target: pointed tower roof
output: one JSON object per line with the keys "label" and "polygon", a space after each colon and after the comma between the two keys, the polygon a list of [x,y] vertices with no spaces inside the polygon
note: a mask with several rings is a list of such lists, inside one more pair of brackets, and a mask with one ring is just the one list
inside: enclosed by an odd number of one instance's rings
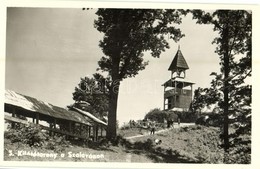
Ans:
{"label": "pointed tower roof", "polygon": [[170,66],[168,70],[173,71],[178,70],[176,69],[180,69],[184,70],[189,69],[189,68],[186,61],[183,56],[180,50],[180,48],[179,48]]}

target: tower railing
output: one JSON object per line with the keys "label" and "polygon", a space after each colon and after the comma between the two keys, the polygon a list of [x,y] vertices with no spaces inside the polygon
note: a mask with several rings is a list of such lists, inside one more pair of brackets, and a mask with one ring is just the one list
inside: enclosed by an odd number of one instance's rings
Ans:
{"label": "tower railing", "polygon": [[169,90],[168,90],[164,92],[164,96],[165,98],[176,95],[182,95],[191,96],[192,92],[191,90],[185,89],[171,89]]}

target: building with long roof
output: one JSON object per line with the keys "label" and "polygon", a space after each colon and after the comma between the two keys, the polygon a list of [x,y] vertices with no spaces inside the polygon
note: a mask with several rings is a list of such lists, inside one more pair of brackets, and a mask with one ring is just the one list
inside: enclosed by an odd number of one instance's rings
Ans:
{"label": "building with long roof", "polygon": [[[13,126],[14,123],[20,123],[28,125],[33,124],[41,127],[45,130],[47,130],[51,133],[57,133],[75,137],[80,138],[88,139],[89,138],[97,141],[99,137],[105,136],[106,132],[107,123],[99,119],[93,115],[88,112],[79,109],[71,106],[71,111],[51,104],[37,99],[29,96],[26,96],[10,90],[5,90],[4,113],[5,111],[5,121]],[[26,120],[21,119],[23,116]]]}

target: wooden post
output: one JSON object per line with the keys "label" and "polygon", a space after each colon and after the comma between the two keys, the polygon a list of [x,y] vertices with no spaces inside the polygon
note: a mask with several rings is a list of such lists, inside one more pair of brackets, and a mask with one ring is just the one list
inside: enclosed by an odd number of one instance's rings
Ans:
{"label": "wooden post", "polygon": [[49,130],[50,136],[54,136],[55,132],[54,133],[51,129],[56,129],[56,119],[54,119],[52,124],[51,122],[50,124],[50,132]]}
{"label": "wooden post", "polygon": [[[69,121],[69,126],[68,131],[65,132],[69,132],[71,135],[71,121]],[[67,139],[70,139],[70,136],[68,135],[66,135]]]}
{"label": "wooden post", "polygon": [[87,125],[85,126],[86,134],[87,139],[89,136],[89,126]]}
{"label": "wooden post", "polygon": [[36,124],[39,124],[39,114],[40,113],[36,112]]}
{"label": "wooden post", "polygon": [[192,103],[193,91],[193,87],[191,83],[191,101]]}
{"label": "wooden post", "polygon": [[184,89],[184,82],[182,82],[182,84],[181,93],[179,94],[183,95],[184,94],[183,89],[184,91],[183,87]]}
{"label": "wooden post", "polygon": [[[15,117],[16,111],[14,107],[13,106],[12,113],[12,117]],[[14,128],[15,127],[15,123],[13,122],[11,122],[11,128]]]}
{"label": "wooden post", "polygon": [[83,133],[83,126],[80,122],[80,133],[79,133],[82,137]]}
{"label": "wooden post", "polygon": [[91,137],[91,126],[88,126],[88,137]]}
{"label": "wooden post", "polygon": [[52,130],[51,132],[52,126],[53,126],[51,122],[49,124],[50,131],[49,129],[49,136],[52,136]]}
{"label": "wooden post", "polygon": [[96,125],[96,132],[95,137],[96,135],[96,141],[98,141],[98,135],[99,127],[100,126]]}
{"label": "wooden post", "polygon": [[[174,85],[175,86],[174,89],[175,91],[174,91],[175,95],[174,95],[174,103],[172,104],[172,108],[176,107],[177,94],[178,94],[178,91],[177,91],[177,82],[175,80]],[[176,94],[177,93],[177,94]]]}
{"label": "wooden post", "polygon": [[54,121],[54,129],[56,129],[56,123],[57,123],[55,118]]}
{"label": "wooden post", "polygon": [[93,127],[93,141],[96,141],[96,130],[97,128],[96,123]]}
{"label": "wooden post", "polygon": [[101,134],[100,135],[102,138],[103,134],[102,131],[103,133],[103,128],[104,127],[100,126]]}
{"label": "wooden post", "polygon": [[84,137],[87,138],[87,134],[88,130],[87,132],[87,126],[84,124],[83,123],[82,131],[84,131]]}
{"label": "wooden post", "polygon": [[164,84],[164,93],[163,106],[163,110],[165,110],[165,92],[166,88]]}

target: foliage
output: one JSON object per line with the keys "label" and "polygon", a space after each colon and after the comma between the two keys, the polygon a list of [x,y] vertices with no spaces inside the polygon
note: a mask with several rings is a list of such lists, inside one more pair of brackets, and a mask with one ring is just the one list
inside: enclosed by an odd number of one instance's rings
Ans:
{"label": "foliage", "polygon": [[81,77],[80,82],[73,93],[73,99],[76,102],[72,105],[75,107],[91,113],[96,116],[99,117],[107,116],[108,106],[108,101],[107,88],[105,84],[105,80],[103,76],[97,73],[92,76],[94,77],[88,77],[82,78]]}
{"label": "foliage", "polygon": [[115,72],[119,75],[119,80],[137,75],[138,71],[144,69],[147,63],[143,61],[142,56],[143,56],[142,52],[151,50],[152,57],[159,57],[162,51],[169,47],[169,46],[163,35],[170,33],[171,34],[170,38],[178,41],[183,36],[180,31],[171,25],[173,23],[177,24],[181,23],[181,18],[178,16],[185,11],[174,10],[134,9],[99,9],[96,14],[98,15],[98,20],[95,21],[95,26],[100,32],[104,33],[104,39],[100,42],[100,46],[105,54],[99,62],[100,69],[108,72],[112,76],[112,69],[115,59],[119,64],[119,72]]}
{"label": "foliage", "polygon": [[[175,113],[177,118],[179,118],[181,123],[194,123],[198,117],[198,114],[196,112],[188,111],[184,111],[182,112],[173,112]],[[178,121],[178,119],[175,120]]]}
{"label": "foliage", "polygon": [[223,116],[222,118],[220,114],[209,113],[211,114],[208,114],[202,115],[196,120],[195,124],[199,125],[212,126],[217,127],[221,127],[223,123]]}
{"label": "foliage", "polygon": [[209,103],[211,98],[209,95],[206,95],[204,89],[205,91],[205,89],[198,87],[194,92],[194,97],[192,101],[191,108],[192,106],[192,111],[195,112],[201,112],[201,109],[211,103]]}
{"label": "foliage", "polygon": [[181,23],[181,19],[180,15],[187,13],[183,10],[165,9],[98,9],[97,13],[98,19],[94,21],[96,29],[104,34],[104,38],[99,45],[103,51],[104,55],[98,63],[99,67],[98,70],[108,73],[107,77],[107,81],[109,93],[109,103],[108,126],[107,136],[109,139],[116,136],[116,116],[118,93],[120,87],[120,83],[123,79],[136,76],[138,72],[144,69],[149,62],[143,60],[144,51],[150,51],[152,56],[158,58],[164,50],[170,47],[165,37],[168,34],[170,39],[177,41],[184,36],[179,29],[175,28],[174,26]]}
{"label": "foliage", "polygon": [[[51,136],[43,130],[38,126],[32,125],[19,125],[21,126],[15,128],[11,128],[6,131],[5,130],[4,136],[5,138],[10,140],[11,143],[22,143],[30,146],[31,147],[39,147],[51,150],[54,150],[58,152],[62,151],[63,149],[69,145],[70,145],[69,141],[66,140],[64,136]],[[57,149],[58,146],[61,149]]]}
{"label": "foliage", "polygon": [[134,143],[134,148],[140,150],[152,151],[154,147],[154,142],[150,139],[145,140],[147,141],[138,141]]}
{"label": "foliage", "polygon": [[130,129],[130,125],[128,124],[123,124],[120,128],[120,130],[126,130]]}
{"label": "foliage", "polygon": [[70,140],[69,142],[66,138],[66,136],[61,136],[56,135],[52,136],[48,136],[45,141],[45,145],[44,143],[43,148],[49,149],[50,150],[54,150],[56,152],[62,152],[66,149],[65,148],[70,146],[71,145]]}
{"label": "foliage", "polygon": [[238,145],[240,146],[232,146],[230,149],[230,150],[229,154],[226,154],[225,158],[227,158],[226,162],[231,164],[234,163],[246,164],[250,164],[251,162],[251,140],[250,136],[243,134],[244,135],[239,135],[239,137],[237,137],[233,140],[234,142],[234,144],[232,145]]}
{"label": "foliage", "polygon": [[19,142],[23,142],[21,143],[27,144],[30,146],[38,146],[38,147],[43,145],[45,140],[46,140],[47,136],[47,134],[41,131],[42,130],[38,127],[29,125],[20,125],[20,126],[14,129],[9,129],[9,130],[5,132],[5,138],[10,139],[12,143]]}
{"label": "foliage", "polygon": [[158,123],[163,123],[165,119],[169,118],[168,117],[168,113],[165,111],[160,110],[160,108],[156,108],[151,110],[145,115],[144,119],[148,120],[146,119],[148,119],[152,121],[154,121]]}
{"label": "foliage", "polygon": [[152,121],[154,121],[158,123],[164,123],[164,120],[172,120],[176,122],[177,122],[179,117],[180,121],[180,122],[184,123],[188,123],[195,122],[198,117],[198,114],[194,112],[190,111],[177,112],[171,111],[165,111],[158,109],[160,108],[156,108],[151,110],[145,115],[144,119],[148,119]]}
{"label": "foliage", "polygon": [[[214,31],[218,32],[219,36],[214,39],[212,43],[217,45],[215,52],[220,56],[220,74],[214,72],[210,74],[216,78],[211,81],[211,88],[198,89],[195,94],[196,98],[194,104],[196,109],[197,108],[208,105],[217,103],[220,108],[223,115],[223,135],[225,152],[227,152],[230,146],[230,137],[237,136],[233,135],[229,135],[229,125],[231,122],[240,124],[236,127],[237,133],[243,131],[243,133],[251,134],[251,85],[247,85],[245,81],[251,74],[252,69],[251,64],[252,51],[251,47],[252,29],[252,15],[251,11],[237,10],[217,10],[213,12],[207,12],[199,10],[194,10],[192,11],[194,19],[197,19],[197,23],[202,24],[212,24],[214,27]],[[233,121],[230,121],[229,117],[233,117]]]}

